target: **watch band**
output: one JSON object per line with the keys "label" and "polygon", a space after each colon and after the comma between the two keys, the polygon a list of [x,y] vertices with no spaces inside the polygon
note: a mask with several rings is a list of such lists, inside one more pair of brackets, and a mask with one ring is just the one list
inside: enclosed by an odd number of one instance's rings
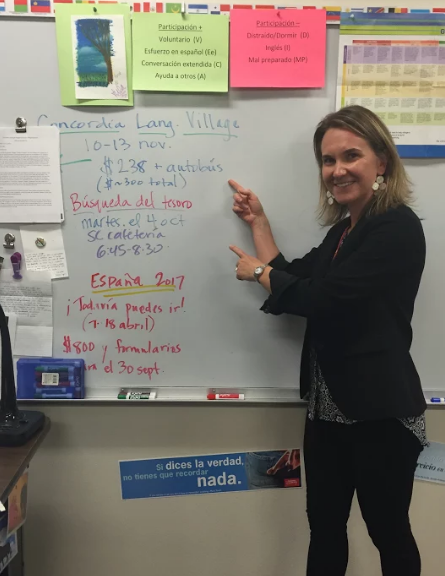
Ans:
{"label": "watch band", "polygon": [[267,266],[267,264],[263,264],[259,267],[256,268],[261,268],[261,270],[258,274],[256,271],[256,269],[255,269],[254,273],[254,277],[258,283],[261,276],[264,272],[264,271]]}

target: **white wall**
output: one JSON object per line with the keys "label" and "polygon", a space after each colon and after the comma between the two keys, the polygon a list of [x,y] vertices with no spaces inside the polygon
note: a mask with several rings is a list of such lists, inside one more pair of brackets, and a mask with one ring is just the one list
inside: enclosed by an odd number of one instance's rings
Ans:
{"label": "white wall", "polygon": [[[308,531],[305,513],[305,489],[288,489],[126,501],[121,501],[118,464],[119,459],[143,458],[218,453],[301,446],[305,412],[303,406],[139,405],[110,405],[44,406],[43,410],[52,419],[52,430],[32,462],[30,478],[29,515],[25,528],[26,576],[206,576],[304,576]],[[445,548],[443,541],[445,510],[445,486],[416,482],[412,511],[413,526],[423,557],[423,576],[439,576],[445,564]],[[350,565],[347,576],[376,576],[379,572],[378,556],[368,537],[355,501],[350,524]],[[440,410],[428,410],[428,432],[431,440],[445,442],[445,413]]]}

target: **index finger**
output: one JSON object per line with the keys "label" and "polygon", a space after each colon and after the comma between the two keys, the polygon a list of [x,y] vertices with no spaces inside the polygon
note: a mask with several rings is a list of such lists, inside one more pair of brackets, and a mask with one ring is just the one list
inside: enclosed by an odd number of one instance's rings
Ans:
{"label": "index finger", "polygon": [[234,252],[237,256],[241,258],[241,257],[245,255],[245,254],[241,249],[236,246],[232,245],[230,245],[229,248],[232,252]]}
{"label": "index finger", "polygon": [[247,196],[250,192],[250,190],[246,189],[234,180],[229,180],[228,182],[229,184],[237,193],[242,194],[247,194]]}

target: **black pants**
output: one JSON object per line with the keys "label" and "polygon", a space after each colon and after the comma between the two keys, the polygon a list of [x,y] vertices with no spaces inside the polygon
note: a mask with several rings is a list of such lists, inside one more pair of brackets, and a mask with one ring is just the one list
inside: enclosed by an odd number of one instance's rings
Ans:
{"label": "black pants", "polygon": [[311,534],[307,571],[307,576],[344,576],[347,568],[348,554],[347,526],[353,495],[357,491],[358,502],[370,536],[380,554],[383,576],[419,576],[421,571],[419,551],[411,531],[408,512],[411,500],[416,463],[422,447],[418,439],[396,419],[358,423],[350,425],[307,419],[304,443],[304,454],[307,488],[307,510]]}

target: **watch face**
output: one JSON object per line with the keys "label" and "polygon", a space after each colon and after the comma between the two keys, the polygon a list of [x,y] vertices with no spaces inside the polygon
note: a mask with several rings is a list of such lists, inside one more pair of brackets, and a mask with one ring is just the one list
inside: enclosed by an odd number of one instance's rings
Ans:
{"label": "watch face", "polygon": [[261,266],[256,268],[255,269],[254,274],[256,275],[261,274],[262,270],[263,272],[263,267]]}

